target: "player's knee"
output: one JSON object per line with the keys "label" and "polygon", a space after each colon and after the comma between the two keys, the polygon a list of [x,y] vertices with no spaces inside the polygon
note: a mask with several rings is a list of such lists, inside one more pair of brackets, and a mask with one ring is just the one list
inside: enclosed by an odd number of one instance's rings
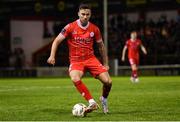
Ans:
{"label": "player's knee", "polygon": [[76,76],[72,76],[71,79],[74,83],[75,82],[80,81],[80,77]]}
{"label": "player's knee", "polygon": [[132,67],[132,70],[137,70],[137,66],[134,64],[130,67]]}
{"label": "player's knee", "polygon": [[108,84],[110,87],[112,85],[112,81],[113,80],[109,79]]}
{"label": "player's knee", "polygon": [[109,78],[105,78],[103,83],[106,85],[112,85],[112,80]]}
{"label": "player's knee", "polygon": [[137,70],[136,66],[135,68],[132,68],[132,70]]}

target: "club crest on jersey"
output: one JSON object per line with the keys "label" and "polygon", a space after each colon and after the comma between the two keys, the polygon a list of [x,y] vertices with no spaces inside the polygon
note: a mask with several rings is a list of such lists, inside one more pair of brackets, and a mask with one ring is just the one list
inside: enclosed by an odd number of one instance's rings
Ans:
{"label": "club crest on jersey", "polygon": [[90,37],[94,37],[94,32],[90,32]]}

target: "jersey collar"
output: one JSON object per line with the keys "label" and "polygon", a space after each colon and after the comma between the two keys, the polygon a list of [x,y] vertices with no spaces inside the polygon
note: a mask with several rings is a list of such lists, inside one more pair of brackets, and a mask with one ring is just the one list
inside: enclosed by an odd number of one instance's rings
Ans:
{"label": "jersey collar", "polygon": [[79,18],[77,21],[78,26],[83,29],[86,30],[89,26],[89,21],[88,24],[86,26],[82,26]]}
{"label": "jersey collar", "polygon": [[130,38],[131,42],[134,42],[138,39],[133,40],[131,39]]}

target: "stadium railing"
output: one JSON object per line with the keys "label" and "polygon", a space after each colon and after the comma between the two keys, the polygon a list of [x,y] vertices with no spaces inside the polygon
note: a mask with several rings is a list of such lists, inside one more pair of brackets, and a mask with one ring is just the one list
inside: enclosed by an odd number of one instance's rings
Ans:
{"label": "stadium railing", "polygon": [[[5,68],[0,70],[0,77],[38,77],[68,77],[68,67],[36,67],[32,68],[25,68],[19,69],[9,68]],[[180,75],[180,64],[177,64],[173,65],[147,65],[139,66],[139,72],[140,76],[171,76],[171,75],[175,76]],[[131,70],[130,66],[119,66],[117,61],[116,60],[113,64],[111,61],[110,66],[110,72],[111,76],[130,76],[131,72]],[[89,76],[89,74],[86,75]]]}
{"label": "stadium railing", "polygon": [[[171,65],[148,65],[140,66],[138,67],[140,75],[149,76],[147,75],[151,76],[149,75],[153,76],[151,75],[158,76],[174,75],[180,75],[180,64],[173,64]],[[130,75],[131,70],[130,66],[118,66],[118,67],[113,69],[117,71],[113,71],[117,73],[113,75],[116,75],[114,76],[119,75]]]}

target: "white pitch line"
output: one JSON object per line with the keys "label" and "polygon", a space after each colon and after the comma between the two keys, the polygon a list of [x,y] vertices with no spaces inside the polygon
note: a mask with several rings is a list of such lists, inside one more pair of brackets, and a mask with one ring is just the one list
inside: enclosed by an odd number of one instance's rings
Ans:
{"label": "white pitch line", "polygon": [[[0,92],[13,91],[26,91],[30,90],[43,89],[54,89],[67,88],[65,89],[73,88],[73,86],[54,86],[56,87],[52,86],[42,87],[37,86],[29,87],[23,87],[15,88],[1,89],[2,88],[3,88],[1,85],[0,89]],[[7,88],[6,86],[5,88]]]}

